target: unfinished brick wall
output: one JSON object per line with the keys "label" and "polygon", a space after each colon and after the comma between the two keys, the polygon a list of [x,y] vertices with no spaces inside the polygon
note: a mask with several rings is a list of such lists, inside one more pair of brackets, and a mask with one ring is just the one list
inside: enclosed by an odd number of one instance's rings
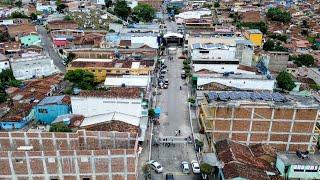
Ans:
{"label": "unfinished brick wall", "polygon": [[215,123],[215,130],[224,130],[228,131],[230,129],[231,121],[225,120],[216,120]]}
{"label": "unfinished brick wall", "polygon": [[292,119],[294,111],[293,109],[285,109],[275,108],[274,113],[274,119]]}
{"label": "unfinished brick wall", "polygon": [[[12,174],[10,166],[10,157],[12,160],[14,174],[21,175],[18,179],[28,179],[29,177],[32,179],[45,179],[46,175],[51,178],[59,178],[60,176],[66,179],[76,179],[77,175],[81,178],[92,178],[95,173],[101,179],[108,179],[110,173],[117,173],[120,179],[125,179],[125,177],[132,180],[136,179],[136,171],[135,166],[137,158],[134,150],[115,149],[113,150],[88,150],[70,151],[46,152],[46,154],[42,155],[43,152],[12,152],[12,154],[7,152],[0,152],[1,157],[0,161],[1,165],[0,172],[0,179],[12,179]],[[30,171],[28,175],[28,164],[30,167]],[[112,172],[108,172],[110,168]],[[61,168],[58,167],[60,163]]]}
{"label": "unfinished brick wall", "polygon": [[[303,146],[314,145],[310,140],[311,135],[314,130],[314,126],[316,122],[317,114],[318,109],[300,109],[296,110],[292,109],[278,107],[274,109],[256,106],[256,107],[240,107],[242,106],[233,108],[227,107],[215,107],[209,108],[209,113],[216,113],[215,115],[211,114],[212,117],[216,117],[218,119],[210,121],[214,123],[213,134],[213,140],[216,141],[227,138],[231,135],[231,139],[251,144],[263,142],[267,142],[271,145],[275,145],[280,150],[284,150],[293,149],[291,142],[301,143]],[[248,142],[249,131],[251,135]],[[234,110],[234,116],[231,115]],[[254,109],[252,115],[252,108]],[[271,125],[271,130],[269,133],[270,127]],[[224,120],[220,118],[226,118]]]}
{"label": "unfinished brick wall", "polygon": [[263,132],[269,131],[270,123],[270,121],[253,121],[252,124],[252,131],[265,131]]}
{"label": "unfinished brick wall", "polygon": [[[12,132],[0,132],[0,151],[12,151],[17,150],[18,147],[23,146],[32,146],[34,151],[42,151],[65,150],[77,150],[82,149],[95,150],[99,149],[128,148],[133,148],[135,144],[136,140],[135,134],[132,134],[124,132],[104,132],[96,131],[94,132],[81,130],[75,133],[52,133],[48,132],[36,133]],[[10,143],[9,137],[12,137]]]}

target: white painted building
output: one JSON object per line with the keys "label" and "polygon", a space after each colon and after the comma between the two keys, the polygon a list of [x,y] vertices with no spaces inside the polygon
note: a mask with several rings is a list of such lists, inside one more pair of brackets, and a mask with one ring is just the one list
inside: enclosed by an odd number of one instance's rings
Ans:
{"label": "white painted building", "polygon": [[16,79],[20,80],[24,80],[28,79],[41,77],[44,76],[48,76],[58,72],[57,67],[53,64],[53,60],[48,56],[42,55],[38,55],[36,56],[29,57],[25,57],[14,59],[10,59],[10,62],[13,73]]}
{"label": "white painted building", "polygon": [[203,70],[211,71],[217,73],[232,72],[236,73],[249,74],[256,74],[255,72],[239,69],[239,65],[237,64],[193,64],[193,68],[195,72],[197,72]]}
{"label": "white painted building", "polygon": [[308,76],[307,74],[308,78],[309,78],[316,82],[316,84],[320,85],[320,69],[318,68],[308,68]]}
{"label": "white painted building", "polygon": [[116,111],[120,113],[124,113],[129,115],[138,117],[147,116],[148,110],[143,108],[143,105],[142,98],[135,98],[113,97],[99,96],[81,95],[82,94],[75,96],[71,96],[71,104],[73,113],[82,115],[85,117],[89,117],[110,112],[114,112]]}
{"label": "white painted building", "polygon": [[222,62],[220,61],[227,62],[225,61],[231,62],[235,62],[232,64],[239,64],[239,60],[235,58],[236,54],[236,47],[234,46],[229,46],[221,44],[204,44],[196,43],[191,46],[191,56],[193,61],[209,61],[213,63],[216,61],[217,62]]}
{"label": "white painted building", "polygon": [[140,88],[149,89],[150,81],[150,76],[146,75],[145,76],[143,75],[135,76],[137,75],[125,75],[121,77],[116,76],[118,77],[107,76],[104,83],[105,87],[123,87],[121,86],[130,87],[136,87]]}
{"label": "white painted building", "polygon": [[191,19],[199,19],[203,16],[211,16],[211,10],[204,8],[202,9],[201,9],[194,11],[188,11],[180,13],[176,15],[175,16],[176,20],[178,18],[184,19],[182,20]]}
{"label": "white painted building", "polygon": [[207,84],[214,83],[220,84],[226,86],[243,90],[262,90],[273,91],[274,87],[275,81],[274,79],[269,79],[265,76],[261,75],[237,74],[230,74],[226,76],[222,74],[198,74],[197,77],[197,86],[200,87]]}
{"label": "white painted building", "polygon": [[0,53],[0,72],[2,72],[2,70],[9,69],[10,69],[10,63],[8,58],[4,55]]}
{"label": "white painted building", "polygon": [[43,4],[38,2],[36,5],[36,10],[42,12],[46,11],[47,12],[52,12],[56,11],[57,6],[56,6],[54,1],[52,1],[48,4]]}
{"label": "white painted building", "polygon": [[9,25],[13,25],[14,24],[14,20],[12,19],[7,19],[3,20],[0,20],[0,25],[7,25],[5,26]]}

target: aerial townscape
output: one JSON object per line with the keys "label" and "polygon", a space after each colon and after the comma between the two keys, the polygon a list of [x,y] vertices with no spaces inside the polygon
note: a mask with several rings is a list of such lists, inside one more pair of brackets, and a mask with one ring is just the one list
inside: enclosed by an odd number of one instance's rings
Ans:
{"label": "aerial townscape", "polygon": [[0,0],[0,180],[281,180],[320,179],[320,0]]}

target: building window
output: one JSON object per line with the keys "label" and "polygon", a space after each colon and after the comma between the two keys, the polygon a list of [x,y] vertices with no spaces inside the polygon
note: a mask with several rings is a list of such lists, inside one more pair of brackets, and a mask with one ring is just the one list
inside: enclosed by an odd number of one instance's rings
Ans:
{"label": "building window", "polygon": [[210,52],[208,51],[198,51],[203,54],[203,53],[208,54]]}
{"label": "building window", "polygon": [[95,70],[92,70],[92,72],[95,72]]}
{"label": "building window", "polygon": [[318,170],[318,166],[306,166],[305,170],[306,168],[306,172],[317,172]]}
{"label": "building window", "polygon": [[125,102],[119,101],[116,103],[121,104],[129,104],[129,102]]}
{"label": "building window", "polygon": [[112,71],[110,70],[106,70],[106,72],[110,73]]}
{"label": "building window", "polygon": [[293,166],[294,172],[304,172],[304,166],[302,165],[295,165]]}
{"label": "building window", "polygon": [[120,70],[117,70],[116,73],[120,73]]}
{"label": "building window", "polygon": [[129,74],[131,72],[127,70],[126,73]]}
{"label": "building window", "polygon": [[38,112],[41,113],[48,113],[47,109],[38,109]]}

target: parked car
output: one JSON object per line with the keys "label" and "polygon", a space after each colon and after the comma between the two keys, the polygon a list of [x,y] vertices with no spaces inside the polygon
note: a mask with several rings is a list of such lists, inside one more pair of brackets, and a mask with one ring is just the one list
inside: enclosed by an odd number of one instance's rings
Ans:
{"label": "parked car", "polygon": [[181,78],[184,79],[186,78],[186,74],[184,70],[182,70],[181,73]]}
{"label": "parked car", "polygon": [[181,164],[182,172],[186,174],[189,174],[190,172],[189,163],[186,161],[182,161]]}
{"label": "parked car", "polygon": [[168,79],[164,79],[164,81],[163,81],[165,85],[168,85],[169,84],[169,80]]}
{"label": "parked car", "polygon": [[192,160],[191,163],[193,173],[196,173],[194,174],[200,173],[200,168],[199,164],[196,160]]}
{"label": "parked car", "polygon": [[174,177],[172,173],[168,173],[167,175],[166,173],[166,180],[174,180]]}
{"label": "parked car", "polygon": [[163,171],[163,168],[160,163],[154,160],[150,160],[148,163],[153,170],[155,170],[155,172],[160,173],[164,172]]}
{"label": "parked car", "polygon": [[162,69],[160,73],[163,74],[167,73],[167,69]]}

